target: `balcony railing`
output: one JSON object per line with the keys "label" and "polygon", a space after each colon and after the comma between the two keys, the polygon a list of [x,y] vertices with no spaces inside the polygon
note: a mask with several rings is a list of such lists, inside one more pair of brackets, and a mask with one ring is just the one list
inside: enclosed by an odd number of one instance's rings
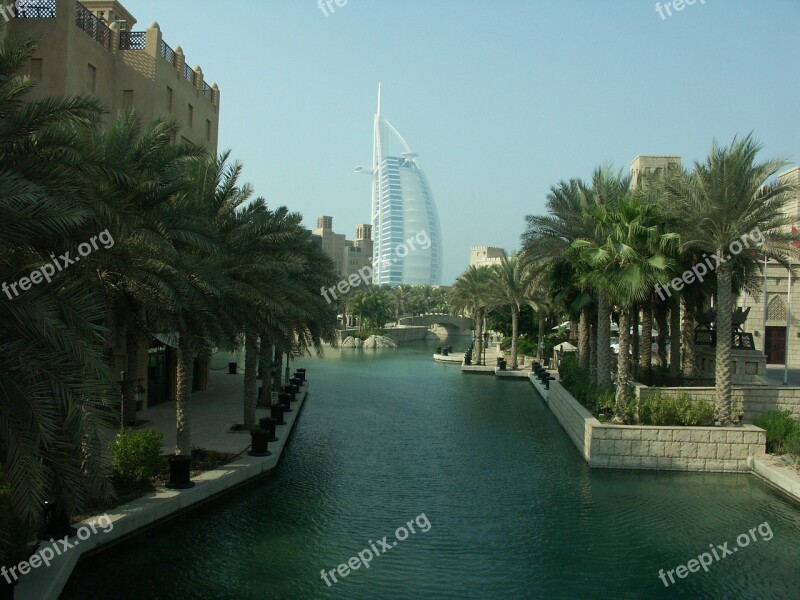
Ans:
{"label": "balcony railing", "polygon": [[89,11],[85,6],[79,2],[77,3],[76,22],[77,27],[95,40],[108,51],[111,51],[111,38],[112,40],[111,30],[106,26],[104,22]]}
{"label": "balcony railing", "polygon": [[147,36],[146,32],[136,32],[122,31],[120,34],[119,50],[144,50],[146,46],[146,42]]}
{"label": "balcony railing", "polygon": [[56,0],[20,0],[17,7],[16,12],[17,18],[24,19],[50,19],[55,18],[57,13]]}
{"label": "balcony railing", "polygon": [[195,83],[195,79],[196,73],[190,68],[188,64],[184,64],[183,74],[185,79],[193,84]]}
{"label": "balcony railing", "polygon": [[173,50],[167,43],[162,40],[160,50],[161,57],[165,59],[169,63],[175,66],[176,62],[176,56]]}
{"label": "balcony railing", "polygon": [[209,86],[207,82],[203,82],[203,86],[202,90],[203,96],[207,97],[205,98],[213,99],[213,91],[211,87],[212,86]]}

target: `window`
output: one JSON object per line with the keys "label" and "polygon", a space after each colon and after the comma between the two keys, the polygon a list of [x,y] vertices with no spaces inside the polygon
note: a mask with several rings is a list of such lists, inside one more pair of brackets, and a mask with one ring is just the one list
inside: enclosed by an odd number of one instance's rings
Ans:
{"label": "window", "polygon": [[194,127],[193,126],[194,108],[190,103],[188,106],[188,127],[190,128]]}
{"label": "window", "polygon": [[128,110],[133,109],[133,105],[134,91],[132,90],[123,90],[123,109]]}
{"label": "window", "polygon": [[88,63],[87,76],[87,89],[90,93],[94,94],[96,91],[97,75],[96,68],[92,65]]}
{"label": "window", "polygon": [[207,119],[206,122],[206,139],[209,143],[211,140],[211,121]]}
{"label": "window", "polygon": [[42,80],[43,66],[43,59],[39,58],[31,59],[30,73],[31,78],[38,80]]}
{"label": "window", "polygon": [[171,113],[173,109],[173,90],[168,85],[167,87],[167,111]]}

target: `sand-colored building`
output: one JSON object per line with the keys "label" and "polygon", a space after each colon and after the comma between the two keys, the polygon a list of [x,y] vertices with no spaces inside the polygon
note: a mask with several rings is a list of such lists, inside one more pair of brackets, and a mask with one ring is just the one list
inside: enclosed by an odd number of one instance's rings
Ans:
{"label": "sand-colored building", "polygon": [[[167,44],[157,23],[151,24],[146,31],[135,31],[136,19],[119,1],[110,0],[35,0],[7,6],[0,24],[0,36],[30,36],[38,39],[38,46],[32,57],[22,68],[22,73],[37,80],[37,85],[26,97],[32,101],[54,96],[95,96],[107,109],[106,121],[110,122],[121,110],[134,109],[145,124],[160,116],[180,122],[180,131],[173,141],[204,146],[216,155],[218,141],[220,94],[217,84],[208,84],[200,66],[191,67],[182,49]],[[140,349],[137,372],[120,375],[121,386],[135,386],[143,397],[142,408],[165,401],[174,400],[176,391],[174,336],[165,331]],[[127,368],[127,352],[123,336],[113,346],[114,369],[119,374]],[[205,389],[208,375],[208,360],[195,360],[193,389]]]}
{"label": "sand-colored building", "polygon": [[503,248],[487,246],[475,246],[470,248],[470,255],[469,266],[474,266],[479,267],[487,265],[499,264],[505,253]]}
{"label": "sand-colored building", "polygon": [[373,254],[372,226],[368,224],[357,224],[355,240],[347,240],[345,234],[338,234],[333,231],[333,220],[331,216],[320,216],[317,220],[317,227],[312,233],[313,238],[333,261],[337,275],[343,278],[356,273],[362,268],[367,266],[371,267]]}
{"label": "sand-colored building", "polygon": [[20,3],[15,16],[0,26],[0,36],[32,36],[38,39],[38,49],[22,71],[38,80],[38,84],[29,96],[33,101],[52,96],[92,95],[99,99],[109,110],[109,120],[121,110],[135,109],[145,123],[159,117],[173,118],[181,123],[179,140],[205,146],[216,154],[218,140],[220,92],[216,84],[208,84],[200,66],[191,67],[187,57],[179,46],[173,49],[164,39],[157,23],[151,24],[146,31],[135,31],[136,18],[117,0],[38,0]]}

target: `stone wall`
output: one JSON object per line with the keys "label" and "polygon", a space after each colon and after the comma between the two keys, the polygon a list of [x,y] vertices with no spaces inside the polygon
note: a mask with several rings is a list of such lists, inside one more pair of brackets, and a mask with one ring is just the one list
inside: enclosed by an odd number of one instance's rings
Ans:
{"label": "stone wall", "polygon": [[[756,418],[765,412],[773,410],[789,410],[796,418],[800,419],[800,388],[776,386],[734,386],[732,390],[732,401],[734,417],[743,411],[743,422],[752,424]],[[711,387],[665,388],[646,387],[636,383],[636,394],[638,399],[643,399],[658,390],[667,395],[675,395],[683,390],[694,398],[704,400],[712,404],[715,402],[715,389]]]}
{"label": "stone wall", "polygon": [[[749,350],[738,348],[731,348],[731,376],[733,384],[750,384],[763,382],[766,372],[766,357],[761,351]],[[716,352],[715,347],[695,345],[695,363],[702,378],[715,378]]]}
{"label": "stone wall", "polygon": [[582,406],[557,382],[553,380],[547,400],[549,407],[584,458],[593,467],[608,468],[729,472],[751,472],[747,462],[748,457],[762,458],[765,454],[766,436],[764,430],[751,426],[722,428],[718,427],[628,426],[602,423],[595,418]]}

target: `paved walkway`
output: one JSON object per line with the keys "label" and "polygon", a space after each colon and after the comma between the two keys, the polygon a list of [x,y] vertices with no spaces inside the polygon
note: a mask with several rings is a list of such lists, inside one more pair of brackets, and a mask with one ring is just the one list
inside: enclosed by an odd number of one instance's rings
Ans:
{"label": "paved walkway", "polygon": [[[766,380],[769,385],[783,385],[784,379],[784,365],[767,365],[766,370]],[[788,370],[788,387],[800,387],[800,368],[790,368]]]}
{"label": "paved walkway", "polygon": [[[16,599],[21,600],[55,599],[59,595],[81,555],[120,540],[167,518],[174,516],[227,490],[268,472],[277,465],[302,406],[307,398],[310,384],[303,386],[297,401],[291,404],[293,411],[285,416],[286,424],[276,428],[277,442],[269,444],[270,457],[254,457],[246,454],[227,464],[193,477],[194,487],[180,490],[161,488],[152,493],[108,511],[103,517],[107,519],[97,533],[79,539],[71,538],[69,551],[62,552],[51,560],[49,566],[33,570],[21,580],[16,589]],[[192,396],[192,446],[230,452],[240,452],[250,445],[250,434],[227,433],[231,425],[242,420],[242,399],[243,375],[226,375],[218,371],[211,371],[208,389]],[[174,452],[175,426],[174,401],[143,412],[141,418],[152,419],[146,427],[165,427],[165,452]],[[87,531],[96,518],[91,518],[76,526]],[[258,409],[257,417],[265,416],[267,409]],[[309,373],[309,380],[313,379],[313,373]]]}
{"label": "paved walkway", "polygon": [[[210,370],[207,390],[192,393],[191,408],[191,437],[193,447],[223,452],[240,453],[250,444],[250,432],[230,432],[231,425],[243,422],[243,390],[244,374],[228,375],[226,371]],[[140,413],[138,418],[149,421],[142,429],[159,429],[164,432],[162,452],[166,454],[175,453],[176,419],[175,402],[165,402]],[[256,419],[269,416],[269,408],[256,408]]]}

